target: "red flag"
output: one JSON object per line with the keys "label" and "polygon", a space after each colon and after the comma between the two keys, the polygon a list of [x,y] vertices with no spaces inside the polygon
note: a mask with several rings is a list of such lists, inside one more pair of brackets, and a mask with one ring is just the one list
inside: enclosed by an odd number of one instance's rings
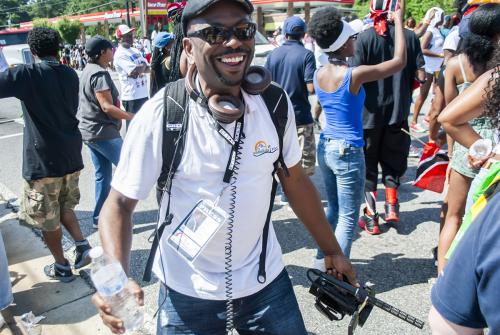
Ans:
{"label": "red flag", "polygon": [[425,144],[424,149],[417,168],[416,177],[413,185],[418,187],[424,189],[439,193],[443,193],[446,177],[446,173],[449,161],[449,159],[445,151],[443,151],[436,143],[430,142]]}

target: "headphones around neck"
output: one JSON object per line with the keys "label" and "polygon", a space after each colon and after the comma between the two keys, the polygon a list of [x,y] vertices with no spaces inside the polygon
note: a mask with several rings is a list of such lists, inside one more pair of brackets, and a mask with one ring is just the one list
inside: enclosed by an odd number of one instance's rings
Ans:
{"label": "headphones around neck", "polygon": [[[193,63],[188,69],[185,82],[188,93],[193,100],[204,105],[211,113],[216,120],[222,123],[231,123],[239,119],[245,113],[245,104],[239,99],[233,96],[215,94],[207,98],[195,88],[194,80],[197,73],[196,67]],[[265,68],[261,66],[250,66],[243,80],[242,87],[248,94],[257,95],[263,92],[271,84],[271,73]]]}

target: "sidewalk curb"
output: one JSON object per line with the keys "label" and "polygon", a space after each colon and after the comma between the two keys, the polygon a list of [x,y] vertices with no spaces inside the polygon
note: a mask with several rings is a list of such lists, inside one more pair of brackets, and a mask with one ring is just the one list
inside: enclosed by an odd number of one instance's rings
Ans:
{"label": "sidewalk curb", "polygon": [[[54,306],[47,310],[36,312],[36,307],[29,304],[26,305],[27,301],[22,297],[27,288],[25,288],[17,293],[22,295],[16,298],[16,303],[1,312],[6,322],[4,326],[0,331],[0,335],[31,335],[21,319],[21,314],[32,310],[37,316],[40,315],[48,316],[56,310],[62,310],[69,308],[82,299],[87,299],[95,290],[85,269],[79,271],[75,271],[75,275],[80,275],[81,288],[88,292],[81,296],[77,294],[72,298],[62,298],[62,304]],[[42,237],[41,231],[20,224],[16,213],[19,208],[16,203],[17,197],[4,185],[0,183],[0,226],[6,230],[1,232],[5,235],[5,231],[15,231],[20,229],[24,229],[24,234],[29,234],[33,243],[38,244],[40,249],[48,249]],[[63,335],[73,333],[71,324],[67,329],[65,324],[58,323],[44,324],[43,320],[39,326],[41,334],[52,334],[55,329],[51,329],[55,326],[59,327],[58,332]],[[47,282],[36,277],[31,277],[30,271],[34,268],[27,268],[21,272],[30,276],[34,283],[29,285],[29,289],[36,288],[40,284],[47,284]],[[63,249],[68,255],[69,249],[73,247],[73,242],[63,235]],[[12,271],[10,266],[23,267],[24,262],[36,260],[31,258],[14,264],[14,265],[9,264],[9,271]],[[7,251],[12,249],[6,243],[5,247]],[[53,281],[48,281],[48,283],[53,283]],[[47,326],[51,330],[45,329]]]}

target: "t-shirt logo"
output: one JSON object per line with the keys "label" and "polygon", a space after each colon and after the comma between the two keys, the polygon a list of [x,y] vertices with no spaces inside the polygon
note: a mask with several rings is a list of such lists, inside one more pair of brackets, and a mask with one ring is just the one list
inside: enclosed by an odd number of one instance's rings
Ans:
{"label": "t-shirt logo", "polygon": [[278,148],[276,147],[272,147],[269,145],[264,141],[259,141],[255,144],[254,149],[254,153],[252,154],[256,157],[257,157],[261,156],[267,153],[272,153],[276,152]]}

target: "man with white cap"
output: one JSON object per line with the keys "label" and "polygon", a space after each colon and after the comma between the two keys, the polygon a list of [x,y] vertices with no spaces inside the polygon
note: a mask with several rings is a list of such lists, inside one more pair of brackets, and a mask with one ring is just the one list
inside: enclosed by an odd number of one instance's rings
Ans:
{"label": "man with white cap", "polygon": [[[115,36],[119,41],[119,45],[115,52],[113,62],[115,68],[118,73],[121,89],[121,97],[123,105],[126,111],[133,114],[137,113],[142,106],[148,99],[148,93],[147,80],[145,73],[149,72],[150,68],[147,61],[142,55],[140,51],[133,47],[133,34],[136,28],[131,28],[124,24],[120,24],[115,31]],[[128,126],[129,121],[126,122]]]}

